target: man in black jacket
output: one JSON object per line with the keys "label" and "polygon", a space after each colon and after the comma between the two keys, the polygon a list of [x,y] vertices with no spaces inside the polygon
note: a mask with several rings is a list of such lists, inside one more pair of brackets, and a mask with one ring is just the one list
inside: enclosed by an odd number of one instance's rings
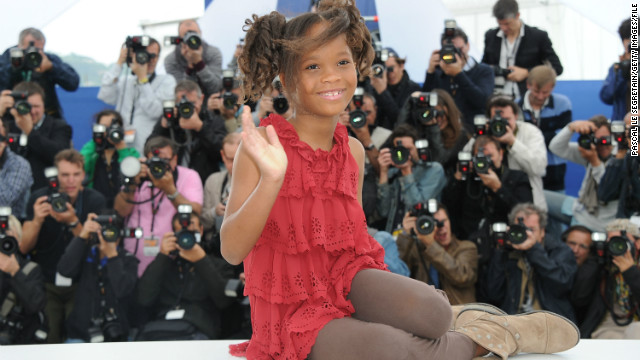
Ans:
{"label": "man in black jacket", "polygon": [[[47,333],[43,327],[45,319],[42,312],[45,307],[46,299],[42,271],[37,264],[24,258],[19,251],[13,252],[3,246],[0,254],[0,345],[19,344],[29,344],[46,340]],[[21,225],[17,218],[12,215],[10,207],[0,207],[0,216],[4,227],[0,228],[0,242],[6,242],[10,236],[18,243],[21,241],[22,235]]]}
{"label": "man in black jacket", "polygon": [[[174,217],[173,226],[174,232],[165,233],[161,243],[160,252],[147,268],[139,281],[137,298],[139,303],[149,309],[154,323],[163,322],[167,325],[174,324],[186,325],[183,331],[174,334],[168,338],[154,340],[218,339],[221,331],[221,312],[232,303],[233,299],[225,295],[225,287],[228,279],[234,278],[233,268],[222,259],[212,255],[207,255],[197,241],[191,248],[181,247],[178,242],[179,231],[190,230],[197,239],[202,235],[203,229],[200,219],[195,213],[191,213],[189,225],[184,229],[178,218],[180,212]],[[148,323],[141,331],[142,340],[148,340],[150,326]]]}
{"label": "man in black jacket", "polygon": [[[441,59],[440,48],[432,52],[422,90],[428,92],[438,88],[448,92],[453,98],[462,115],[463,124],[468,133],[473,133],[473,120],[476,115],[484,114],[487,101],[493,92],[494,84],[494,76],[492,68],[485,64],[479,63],[469,55],[470,46],[466,33],[460,28],[456,28],[451,41],[458,52],[454,54],[456,61],[452,63],[446,63]],[[441,39],[442,44],[447,40],[446,36],[443,32]]]}
{"label": "man in black jacket", "polygon": [[[221,117],[212,115],[202,107],[204,97],[197,83],[190,80],[182,80],[175,86],[175,102],[176,106],[173,117],[169,120],[164,116],[155,126],[150,138],[158,135],[168,137],[180,145],[178,153],[178,164],[192,169],[198,172],[203,184],[210,174],[219,171],[219,165],[221,161],[220,152],[222,148],[222,140],[227,133],[224,122]],[[186,107],[187,102],[191,104],[190,116],[184,113],[180,115],[180,107]]]}
{"label": "man in black jacket", "polygon": [[512,96],[516,98],[524,95],[526,91],[526,81],[529,70],[536,66],[548,62],[554,69],[558,76],[562,74],[563,68],[561,63],[553,48],[547,32],[524,24],[520,18],[518,3],[514,0],[498,0],[493,8],[493,13],[500,27],[488,30],[485,34],[485,46],[482,62],[508,72],[507,76],[497,76],[496,81],[496,92],[500,89],[502,93]]}
{"label": "man in black jacket", "polygon": [[12,151],[24,157],[29,161],[34,179],[31,191],[44,187],[47,183],[44,174],[44,169],[54,165],[54,157],[59,151],[70,148],[72,129],[64,120],[53,117],[45,113],[45,93],[41,86],[34,82],[22,82],[14,87],[14,91],[26,92],[28,94],[26,100],[30,107],[30,112],[20,115],[15,107],[16,101],[11,95],[10,89],[0,92],[0,112],[9,134],[17,134],[26,136],[26,145],[19,141],[11,147]]}
{"label": "man in black jacket", "polygon": [[[61,342],[63,338],[63,322],[72,310],[75,289],[74,279],[63,276],[57,272],[58,261],[72,238],[79,235],[83,229],[83,224],[89,213],[97,213],[105,207],[105,199],[100,193],[93,189],[83,188],[82,183],[85,176],[84,169],[84,159],[80,153],[72,149],[66,149],[56,155],[54,161],[58,171],[58,183],[56,187],[67,196],[67,201],[60,201],[61,197],[54,197],[54,203],[63,203],[54,208],[49,200],[51,194],[50,187],[44,187],[33,192],[27,204],[27,216],[23,228],[23,237],[20,247],[21,254],[30,254],[32,260],[39,264],[43,270],[47,299],[46,312],[49,322],[49,343]],[[65,210],[62,204],[67,205]]]}
{"label": "man in black jacket", "polygon": [[497,247],[489,263],[485,285],[490,302],[500,306],[503,310],[510,314],[526,313],[535,310],[545,310],[555,312],[575,322],[575,316],[570,301],[571,288],[577,268],[575,258],[570,248],[565,244],[551,238],[545,239],[545,230],[547,216],[545,212],[532,203],[523,203],[514,207],[509,215],[509,222],[513,231],[515,224],[526,227],[526,239],[520,243],[516,243],[515,238],[503,246]]}
{"label": "man in black jacket", "polygon": [[102,225],[96,221],[97,215],[90,213],[79,235],[71,240],[58,264],[58,272],[63,276],[71,278],[80,278],[75,296],[76,300],[72,311],[66,321],[68,342],[103,342],[126,341],[129,330],[129,324],[127,318],[127,305],[134,290],[137,279],[137,258],[118,245],[123,240],[120,232],[123,223],[112,214],[113,223]]}

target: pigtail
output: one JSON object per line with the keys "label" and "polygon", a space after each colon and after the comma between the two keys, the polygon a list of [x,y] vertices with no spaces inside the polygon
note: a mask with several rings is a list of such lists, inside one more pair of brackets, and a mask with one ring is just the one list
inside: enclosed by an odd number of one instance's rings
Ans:
{"label": "pigtail", "polygon": [[274,78],[280,71],[282,52],[281,41],[283,37],[286,24],[286,18],[281,14],[275,11],[260,17],[254,14],[251,19],[247,19],[243,28],[246,32],[244,49],[238,60],[239,67],[242,73],[242,81],[245,98],[253,101],[257,100],[265,93],[269,92]]}

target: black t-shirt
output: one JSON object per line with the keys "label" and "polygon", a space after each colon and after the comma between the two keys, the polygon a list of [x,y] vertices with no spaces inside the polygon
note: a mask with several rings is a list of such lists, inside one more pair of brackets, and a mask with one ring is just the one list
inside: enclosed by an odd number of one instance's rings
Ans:
{"label": "black t-shirt", "polygon": [[113,206],[115,197],[120,190],[120,183],[119,159],[119,155],[117,151],[115,151],[111,159],[111,165],[107,166],[104,154],[99,154],[98,158],[95,165],[93,181],[93,188],[101,193],[105,197],[106,203],[106,208],[112,208]]}
{"label": "black t-shirt", "polygon": [[[73,235],[66,225],[58,223],[53,217],[47,215],[38,235],[37,242],[30,254],[32,260],[41,266],[44,277],[45,283],[54,283],[57,266],[59,260],[73,236]],[[104,196],[94,189],[86,188],[79,193],[76,203],[72,204],[76,210],[80,223],[85,223],[88,213],[98,213],[105,208],[105,200]],[[33,205],[38,198],[49,194],[49,188],[41,188],[31,194],[27,207],[27,215],[26,220],[31,221],[34,217]]]}

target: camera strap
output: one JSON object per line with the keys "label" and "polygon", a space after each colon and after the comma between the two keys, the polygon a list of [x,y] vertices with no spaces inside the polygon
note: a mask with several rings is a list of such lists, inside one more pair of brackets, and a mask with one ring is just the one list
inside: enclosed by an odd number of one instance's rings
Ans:
{"label": "camera strap", "polygon": [[165,196],[163,194],[158,201],[157,205],[154,204],[154,198],[162,193],[162,190],[159,190],[159,192],[155,194],[153,194],[153,188],[151,188],[151,190],[152,196],[150,201],[151,205],[152,216],[150,232],[153,233],[154,229],[155,221],[155,217],[163,200]]}

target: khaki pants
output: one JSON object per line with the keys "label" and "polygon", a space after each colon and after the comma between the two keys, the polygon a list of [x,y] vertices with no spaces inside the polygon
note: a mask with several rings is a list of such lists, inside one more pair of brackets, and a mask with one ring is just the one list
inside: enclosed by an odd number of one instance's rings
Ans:
{"label": "khaki pants", "polygon": [[640,339],[640,321],[635,321],[625,326],[618,326],[614,321],[609,311],[607,311],[605,318],[595,331],[591,334],[593,339]]}
{"label": "khaki pants", "polygon": [[451,307],[445,293],[422,282],[406,277],[378,270],[361,270],[353,279],[351,291],[348,297],[356,311],[351,317],[332,320],[320,330],[319,334],[308,358],[313,360],[336,359],[346,360],[351,359],[424,359],[471,360],[475,354],[476,344],[465,335],[449,331],[452,314]]}
{"label": "khaki pants", "polygon": [[49,283],[45,283],[46,296],[47,300],[45,309],[45,313],[48,319],[49,327],[48,343],[62,343],[65,330],[64,328],[66,320],[72,311],[74,302],[76,286],[75,284],[68,287],[62,287]]}

